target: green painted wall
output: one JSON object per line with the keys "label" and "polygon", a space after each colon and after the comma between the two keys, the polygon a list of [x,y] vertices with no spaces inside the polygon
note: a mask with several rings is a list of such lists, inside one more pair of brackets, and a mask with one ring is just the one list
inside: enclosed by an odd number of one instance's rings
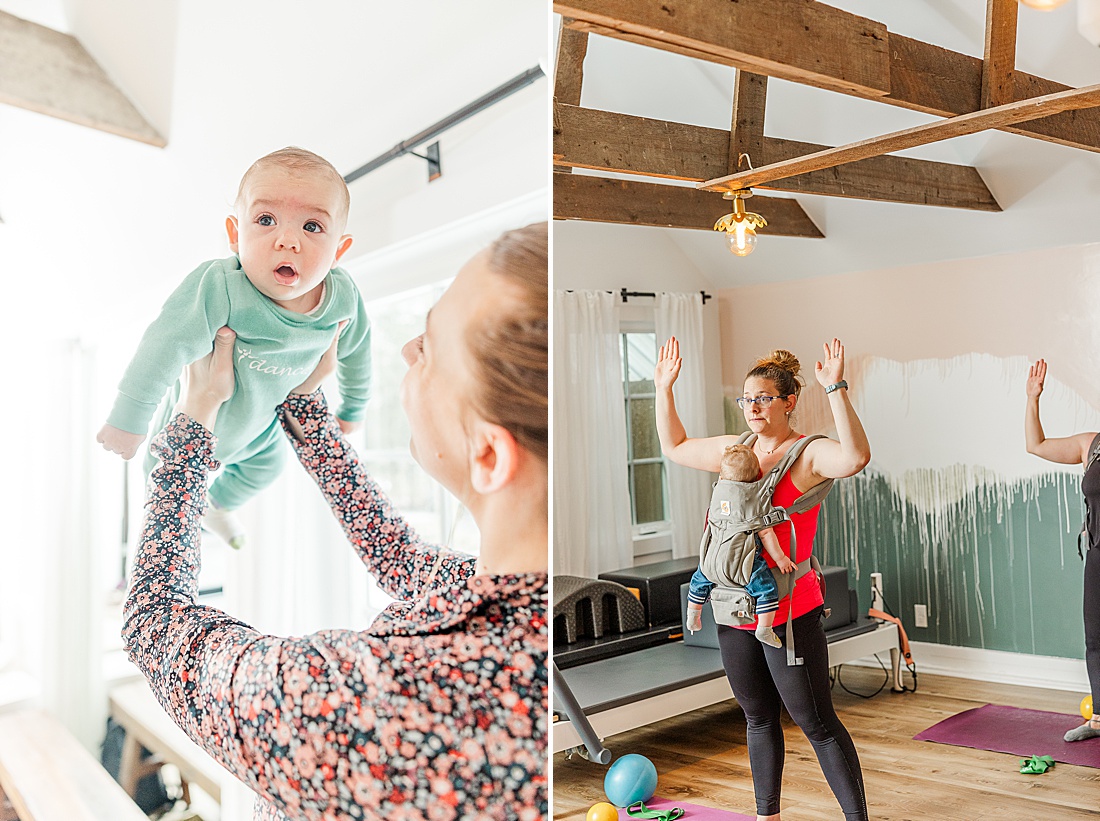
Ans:
{"label": "green painted wall", "polygon": [[[862,611],[870,605],[870,573],[883,572],[885,600],[895,615],[899,615],[911,640],[1080,659],[1084,648],[1082,617],[1082,563],[1077,556],[1076,537],[1085,513],[1078,474],[1053,473],[1017,482],[977,482],[957,494],[957,501],[940,503],[931,508],[939,513],[922,512],[902,499],[885,476],[866,473],[838,482],[823,507],[817,546],[822,563],[849,566],[851,584],[857,589]],[[913,625],[914,603],[929,607],[929,627],[917,628]],[[923,481],[935,480],[938,472],[928,471]]]}

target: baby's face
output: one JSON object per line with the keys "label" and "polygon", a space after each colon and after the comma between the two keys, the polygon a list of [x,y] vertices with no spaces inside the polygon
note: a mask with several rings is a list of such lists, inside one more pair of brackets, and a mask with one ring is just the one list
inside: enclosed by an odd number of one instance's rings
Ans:
{"label": "baby's face", "polygon": [[312,311],[319,299],[319,292],[314,292],[350,244],[350,238],[342,235],[346,219],[341,192],[333,182],[318,174],[300,173],[277,167],[257,171],[242,194],[236,217],[230,217],[229,231],[231,248],[239,255],[242,267],[250,282],[262,293],[285,308],[299,312]]}

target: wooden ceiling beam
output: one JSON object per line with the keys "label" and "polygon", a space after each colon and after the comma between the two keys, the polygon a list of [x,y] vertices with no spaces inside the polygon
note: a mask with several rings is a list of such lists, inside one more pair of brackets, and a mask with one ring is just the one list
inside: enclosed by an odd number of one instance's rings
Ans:
{"label": "wooden ceiling beam", "polygon": [[[730,211],[729,203],[712,193],[700,191],[690,187],[597,177],[588,175],[559,173],[554,176],[554,218],[636,225],[711,230],[717,219]],[[823,239],[823,234],[795,200],[757,195],[751,201],[752,210],[763,215],[769,224],[758,230],[759,234]]]}
{"label": "wooden ceiling beam", "polygon": [[741,156],[746,155],[750,161],[755,157],[758,163],[764,152],[764,125],[768,77],[738,69],[735,76],[730,144],[727,163],[728,173],[735,173],[740,167]]}
{"label": "wooden ceiling beam", "polygon": [[[876,40],[885,33],[884,49],[888,62],[888,78],[874,82],[887,90],[862,88],[859,84],[841,82],[835,77],[823,79],[782,62],[791,58],[791,49],[810,49],[799,54],[803,62],[819,54],[832,66],[836,53],[859,59],[858,48],[869,38],[844,27],[851,14],[812,0],[740,0],[729,5],[742,12],[752,8],[745,31],[732,33],[727,26],[683,25],[681,19],[712,21],[724,15],[697,0],[555,0],[554,9],[570,17],[573,27],[704,60],[837,91],[947,118],[981,110],[983,60],[890,32],[880,24],[864,20]],[[1091,109],[1067,112],[1025,124],[1005,127],[1005,131],[1100,153],[1100,111]],[[1070,87],[1023,72],[1013,71],[1013,101],[1054,93]],[[811,32],[790,32],[790,24],[773,26],[775,18],[801,22],[808,3],[815,7],[817,34],[829,38],[824,44],[810,37]],[[767,17],[757,17],[756,8],[762,8]],[[864,66],[864,75],[873,73]]]}
{"label": "wooden ceiling beam", "polygon": [[579,106],[583,76],[583,64],[587,51],[588,33],[563,26],[560,32],[555,68],[554,99],[562,103]]}
{"label": "wooden ceiling beam", "polygon": [[721,4],[720,8],[695,0],[555,0],[554,10],[582,25],[597,26],[614,36],[681,53],[702,54],[752,72],[828,89],[877,97],[889,92],[889,57],[886,49],[887,31],[885,25],[809,0],[740,0]]}
{"label": "wooden ceiling beam", "polygon": [[[700,182],[728,173],[730,135],[727,131],[558,104],[554,108],[554,152],[556,164],[605,171]],[[1000,208],[975,168],[901,157],[882,156],[845,166],[786,179],[762,187],[799,193],[999,212]],[[754,164],[763,165],[821,151],[825,146],[765,137],[759,155],[753,154]]]}
{"label": "wooden ceiling beam", "polygon": [[0,102],[159,147],[167,145],[165,139],[154,129],[79,42],[72,36],[0,11]]}
{"label": "wooden ceiling beam", "polygon": [[1013,102],[1015,90],[1013,76],[1015,64],[1018,12],[1018,0],[987,0],[983,66],[981,107],[985,109]]}
{"label": "wooden ceiling beam", "polygon": [[783,178],[834,167],[898,151],[1042,117],[1068,110],[1100,106],[1100,84],[1078,89],[1073,89],[1033,99],[1019,101],[833,148],[748,171],[709,180],[699,184],[700,189],[715,191],[725,191],[760,186]]}

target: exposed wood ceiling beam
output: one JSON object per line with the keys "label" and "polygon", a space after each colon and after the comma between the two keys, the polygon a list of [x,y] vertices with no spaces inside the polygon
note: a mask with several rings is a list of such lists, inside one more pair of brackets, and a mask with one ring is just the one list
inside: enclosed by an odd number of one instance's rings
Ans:
{"label": "exposed wood ceiling beam", "polygon": [[[721,4],[721,11],[701,0],[555,0],[554,9],[569,17],[572,27],[734,67],[946,117],[974,112],[982,108],[982,59],[888,32],[884,26],[813,0],[745,0]],[[1092,151],[1100,151],[1100,112],[1092,109],[1067,112],[1023,125],[1004,127],[1011,132]],[[1013,72],[1013,101],[1067,90],[1068,86],[1021,72]],[[887,59],[888,74],[879,77],[878,46]],[[724,24],[727,15],[734,15],[745,27],[738,30]],[[835,66],[838,54],[845,61],[859,61],[842,69]],[[813,31],[799,31],[812,14]],[[825,63],[820,66],[805,66],[819,56]],[[851,76],[863,78],[860,83],[850,81]],[[852,24],[860,20],[866,28]]]}
{"label": "exposed wood ceiling beam", "polygon": [[[588,42],[588,33],[563,26],[559,33],[557,56],[555,63],[555,72],[553,96],[554,100],[567,104],[579,106],[583,79],[583,63],[586,55]],[[554,172],[571,173],[571,167],[554,165]]]}
{"label": "exposed wood ceiling beam", "polygon": [[983,109],[1014,102],[1014,76],[1019,0],[987,0],[981,103]]}
{"label": "exposed wood ceiling beam", "polygon": [[[558,104],[554,108],[554,155],[556,164],[607,171],[700,182],[729,173],[730,135],[727,131]],[[901,157],[882,156],[837,168],[777,181],[761,187],[801,193],[990,211],[1001,210],[975,168]],[[826,147],[765,136],[759,155],[752,154],[754,164],[765,165],[820,151]]]}
{"label": "exposed wood ceiling beam", "polygon": [[728,160],[728,173],[735,173],[739,169],[741,156],[746,155],[751,159],[756,156],[758,163],[764,151],[764,124],[766,104],[767,80],[766,76],[739,70],[736,73],[733,101],[732,122]]}
{"label": "exposed wood ceiling beam", "polygon": [[1024,100],[888,134],[747,171],[710,180],[698,185],[701,189],[719,191],[747,188],[808,172],[816,171],[956,137],[1042,117],[1068,110],[1100,106],[1100,84],[1078,89],[1073,89],[1033,99]]}
{"label": "exposed wood ceiling beam", "polygon": [[845,92],[877,97],[890,91],[889,57],[886,49],[887,31],[885,25],[809,0],[741,0],[717,4],[688,0],[555,0],[554,9],[565,17],[605,28],[619,35],[643,40],[656,47],[701,52],[748,71]]}
{"label": "exposed wood ceiling beam", "polygon": [[0,11],[0,103],[8,104],[162,148],[167,142],[146,120],[75,38],[69,35]]}
{"label": "exposed wood ceiling beam", "polygon": [[[586,174],[554,174],[554,218],[616,223],[622,224],[712,230],[715,221],[730,210],[729,203],[714,194],[689,187],[595,177]],[[755,196],[752,200],[752,210],[766,216],[768,226],[758,230],[760,234],[823,239],[823,235],[795,199]]]}

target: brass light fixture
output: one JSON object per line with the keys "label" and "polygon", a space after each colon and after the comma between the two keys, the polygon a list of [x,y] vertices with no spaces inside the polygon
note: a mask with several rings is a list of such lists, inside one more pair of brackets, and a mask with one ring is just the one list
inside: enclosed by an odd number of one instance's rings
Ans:
{"label": "brass light fixture", "polygon": [[722,198],[733,201],[734,211],[722,217],[714,224],[714,230],[726,232],[730,253],[743,257],[753,252],[757,241],[756,229],[766,227],[767,221],[760,214],[745,211],[744,200],[753,195],[750,188],[726,192]]}
{"label": "brass light fixture", "polygon": [[1050,11],[1055,9],[1064,4],[1067,0],[1019,0],[1020,4],[1042,11]]}

